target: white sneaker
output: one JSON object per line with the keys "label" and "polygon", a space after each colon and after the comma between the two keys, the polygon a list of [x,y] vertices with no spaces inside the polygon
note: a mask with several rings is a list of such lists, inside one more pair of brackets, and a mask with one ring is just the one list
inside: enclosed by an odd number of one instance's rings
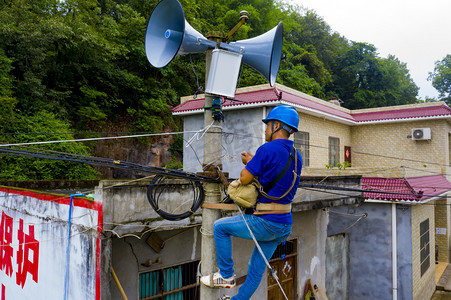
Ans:
{"label": "white sneaker", "polygon": [[229,300],[232,298],[229,296],[225,295],[221,297],[220,300]]}
{"label": "white sneaker", "polygon": [[210,287],[232,288],[236,286],[236,282],[235,279],[236,275],[233,275],[233,278],[230,280],[226,280],[221,276],[219,272],[216,272],[210,275],[202,276],[200,280],[203,285]]}

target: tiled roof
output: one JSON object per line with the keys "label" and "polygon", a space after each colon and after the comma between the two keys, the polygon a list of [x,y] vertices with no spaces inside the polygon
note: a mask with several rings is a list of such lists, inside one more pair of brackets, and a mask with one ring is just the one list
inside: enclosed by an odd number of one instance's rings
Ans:
{"label": "tiled roof", "polygon": [[[236,96],[236,101],[226,100],[223,106],[224,110],[250,106],[286,104],[290,104],[302,111],[306,111],[318,115],[322,115],[340,119],[350,124],[358,124],[374,122],[383,122],[413,120],[423,118],[451,118],[451,108],[443,104],[435,104],[419,105],[415,107],[408,107],[404,109],[400,107],[393,108],[387,107],[373,111],[364,110],[351,111],[341,107],[332,105],[325,101],[279,85],[280,92],[270,87],[249,91],[241,92],[237,91]],[[205,98],[190,100],[184,102],[172,109],[174,114],[186,114],[203,112]]]}
{"label": "tiled roof", "polygon": [[366,190],[388,192],[387,194],[374,192],[364,192],[365,199],[373,199],[395,201],[421,201],[436,196],[440,195],[450,190],[451,190],[451,183],[441,175],[431,175],[433,176],[428,176],[404,178],[389,178],[367,177],[362,177],[362,188]]}
{"label": "tiled roof", "polygon": [[[226,100],[223,105],[224,110],[229,107],[238,107],[244,105],[254,104],[259,103],[266,103],[275,101],[279,101],[278,97],[272,88],[263,90],[251,92],[240,93],[239,95],[236,95],[236,101],[230,100]],[[180,113],[190,111],[203,110],[205,99],[201,98],[199,99],[189,100],[182,103],[176,107],[172,109],[172,113]]]}
{"label": "tiled roof", "polygon": [[402,109],[381,111],[362,113],[356,113],[352,114],[356,122],[363,122],[374,121],[389,120],[412,119],[431,117],[447,116],[451,116],[451,109],[448,107],[443,105],[441,106],[431,106],[421,107]]}

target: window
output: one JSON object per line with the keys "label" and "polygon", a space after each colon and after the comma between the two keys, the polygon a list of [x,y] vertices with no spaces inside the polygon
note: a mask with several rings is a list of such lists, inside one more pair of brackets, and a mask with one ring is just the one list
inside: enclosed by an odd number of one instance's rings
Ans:
{"label": "window", "polygon": [[294,134],[294,146],[298,149],[301,154],[303,161],[303,166],[309,167],[308,166],[310,165],[309,160],[309,154],[310,150],[309,141],[309,134],[310,133],[306,132],[299,131]]}
{"label": "window", "polygon": [[420,223],[420,260],[421,276],[423,276],[428,269],[430,265],[430,246],[429,225],[429,219],[426,219],[426,220]]}
{"label": "window", "polygon": [[196,281],[196,274],[199,261],[191,262],[176,266],[139,274],[139,299],[146,300],[150,300],[154,299],[163,300],[190,299],[194,300],[199,299],[199,287]]}
{"label": "window", "polygon": [[329,165],[331,165],[335,167],[339,163],[340,153],[339,151],[340,147],[340,142],[339,138],[329,137]]}

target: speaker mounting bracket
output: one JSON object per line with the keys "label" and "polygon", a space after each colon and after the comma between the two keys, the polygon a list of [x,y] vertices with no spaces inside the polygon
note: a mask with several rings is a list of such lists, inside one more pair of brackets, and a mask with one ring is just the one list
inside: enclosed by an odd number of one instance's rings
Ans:
{"label": "speaker mounting bracket", "polygon": [[240,27],[246,23],[249,18],[248,16],[248,12],[244,10],[240,12],[240,20],[238,24],[231,30],[229,32],[226,36],[223,41],[226,42]]}

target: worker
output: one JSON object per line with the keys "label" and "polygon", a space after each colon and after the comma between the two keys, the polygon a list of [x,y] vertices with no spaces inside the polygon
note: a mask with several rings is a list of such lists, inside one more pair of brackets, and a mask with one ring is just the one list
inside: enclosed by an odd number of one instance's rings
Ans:
{"label": "worker", "polygon": [[[294,142],[289,139],[290,135],[298,131],[299,116],[294,108],[286,105],[280,105],[273,108],[269,113],[266,119],[261,120],[266,124],[265,137],[266,143],[259,147],[254,155],[248,152],[241,153],[244,167],[240,174],[241,184],[249,184],[254,178],[258,178],[263,187],[268,186],[277,176],[279,181],[267,194],[272,197],[281,197],[291,188],[287,195],[276,202],[260,195],[258,199],[257,210],[240,215],[219,219],[214,224],[214,234],[219,272],[201,277],[201,282],[205,285],[211,287],[233,288],[236,284],[233,266],[231,236],[247,239],[252,239],[246,223],[251,229],[267,260],[270,260],[278,244],[286,240],[291,233],[292,219],[291,210],[258,210],[259,204],[276,203],[290,206],[296,192],[299,182],[302,165],[302,159],[300,154],[296,149],[297,159],[296,173],[292,172],[295,168],[295,162],[293,158],[287,172],[281,175],[282,171],[289,162],[290,152],[294,154]],[[256,245],[250,261],[246,280],[234,297],[225,296],[221,299],[231,299],[236,300],[249,299],[258,288],[266,267],[266,263]]]}

